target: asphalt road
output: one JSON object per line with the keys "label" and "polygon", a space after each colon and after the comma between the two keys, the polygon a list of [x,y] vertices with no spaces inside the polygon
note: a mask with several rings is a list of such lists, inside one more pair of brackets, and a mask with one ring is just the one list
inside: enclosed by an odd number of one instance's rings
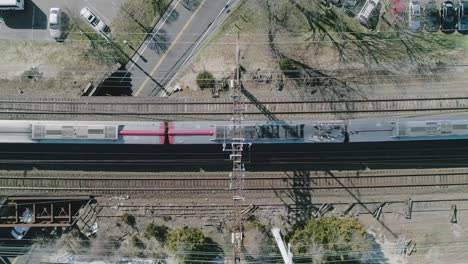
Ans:
{"label": "asphalt road", "polygon": [[49,8],[56,7],[61,8],[70,15],[79,15],[81,8],[86,7],[90,8],[95,14],[103,19],[106,23],[110,24],[112,20],[116,15],[120,6],[124,0],[25,0],[25,11],[3,11],[2,15],[4,22],[0,24],[0,39],[41,40],[55,41],[49,36],[48,25]]}
{"label": "asphalt road", "polygon": [[128,72],[126,77],[129,78],[134,96],[163,96],[168,92],[166,86],[185,61],[193,55],[202,46],[198,43],[206,37],[205,33],[214,31],[219,24],[229,15],[230,8],[239,1],[235,0],[193,0],[200,3],[189,7],[183,4],[181,0],[175,0],[169,8],[165,15],[155,27],[152,34],[140,48],[133,58],[126,66]]}
{"label": "asphalt road", "polygon": [[[426,168],[466,167],[468,159],[468,140],[449,140],[439,141],[367,143],[321,144],[293,144],[259,145],[245,146],[244,159],[247,171],[333,170],[361,170],[366,168],[375,169]],[[194,145],[190,146],[178,145],[80,145],[14,144],[0,144],[0,169],[58,169],[83,170],[138,171],[197,171],[201,169],[208,171],[231,170],[232,163],[229,159],[229,153],[222,151],[222,145]]]}

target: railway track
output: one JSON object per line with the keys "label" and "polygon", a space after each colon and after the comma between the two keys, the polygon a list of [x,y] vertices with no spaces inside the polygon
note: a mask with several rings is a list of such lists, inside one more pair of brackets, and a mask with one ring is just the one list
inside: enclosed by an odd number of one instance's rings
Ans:
{"label": "railway track", "polygon": [[[97,194],[144,193],[171,192],[220,192],[229,191],[230,180],[225,173],[202,176],[196,174],[174,175],[161,174],[156,176],[128,175],[111,175],[93,176],[89,175],[47,176],[42,175],[10,176],[0,175],[0,190],[4,191],[25,192],[64,192]],[[295,176],[278,173],[255,173],[245,178],[245,191],[256,192],[282,190],[311,190],[368,189],[409,188],[407,187],[422,188],[468,186],[468,170],[452,169],[447,169],[436,172],[412,171],[395,172],[391,171],[365,172],[358,173],[344,172],[318,172],[308,176]]]}
{"label": "railway track", "polygon": [[[52,114],[63,115],[89,115],[132,116],[160,116],[162,120],[166,117],[189,116],[226,116],[232,114],[232,103],[228,100],[197,102],[186,100],[128,100],[118,101],[105,99],[99,100],[95,99],[87,100],[63,100],[59,101],[51,100],[22,101],[10,100],[0,100],[0,114],[19,115],[23,114],[34,115],[48,115]],[[402,99],[383,99],[336,101],[276,101],[246,102],[247,108],[245,115],[255,117],[272,114],[285,116],[314,114],[319,115],[343,114],[354,115],[374,113],[382,114],[434,112],[447,111],[468,111],[468,97],[451,97],[449,98],[424,98]]]}

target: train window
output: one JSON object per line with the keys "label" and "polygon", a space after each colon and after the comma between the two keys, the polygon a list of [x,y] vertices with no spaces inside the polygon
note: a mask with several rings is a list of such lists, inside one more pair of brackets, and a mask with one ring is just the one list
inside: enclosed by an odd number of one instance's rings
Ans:
{"label": "train window", "polygon": [[425,127],[411,127],[410,130],[412,132],[422,132],[426,131],[427,128]]}
{"label": "train window", "polygon": [[454,130],[463,129],[468,129],[468,125],[466,124],[455,124],[452,126]]}
{"label": "train window", "polygon": [[91,134],[104,134],[104,130],[102,129],[88,129],[88,133]]}
{"label": "train window", "polygon": [[259,126],[259,138],[279,138],[279,126],[277,125],[263,125]]}
{"label": "train window", "polygon": [[291,126],[289,125],[283,125],[282,127],[284,131],[284,137],[287,138],[304,138],[304,125],[302,124],[300,125]]}

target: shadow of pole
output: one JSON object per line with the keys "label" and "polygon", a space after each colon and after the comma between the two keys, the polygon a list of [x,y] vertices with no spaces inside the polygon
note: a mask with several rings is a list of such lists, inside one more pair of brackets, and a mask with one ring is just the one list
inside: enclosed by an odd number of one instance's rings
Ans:
{"label": "shadow of pole", "polygon": [[294,208],[292,208],[293,214],[293,221],[295,225],[302,225],[306,223],[306,221],[312,217],[312,212],[314,208],[312,204],[312,197],[310,188],[311,186],[310,171],[294,171],[292,176],[286,173],[292,182],[292,189],[288,192],[290,192],[290,196],[293,200],[294,204]]}
{"label": "shadow of pole", "polygon": [[[374,212],[368,208],[365,204],[363,204],[361,200],[350,190],[330,171],[326,171],[327,174],[331,177],[344,189],[356,200],[361,207],[371,215],[373,215]],[[376,219],[384,228],[386,230],[395,238],[399,237],[384,223],[381,221],[382,220]]]}
{"label": "shadow of pole", "polygon": [[[285,174],[292,184],[292,190],[286,194],[294,201],[294,208],[291,208],[288,204],[288,210],[289,212],[293,211],[293,219],[288,219],[288,222],[298,225],[304,224],[312,215],[312,198],[310,190],[310,171],[293,171],[292,176],[285,172]],[[279,118],[273,113],[242,85],[241,90],[244,96],[257,107],[261,113],[267,117],[269,121],[274,121],[281,122]],[[283,127],[292,135],[297,136],[297,132],[283,121],[284,122]]]}
{"label": "shadow of pole", "polygon": [[[114,48],[118,49],[127,59],[130,63],[131,62],[140,70],[153,82],[166,92],[167,92],[162,84],[161,84],[155,79],[147,72],[140,66],[139,66],[137,62],[132,59],[119,45],[113,42],[111,42]],[[125,75],[124,77],[126,77]],[[128,62],[127,63],[128,65]]]}

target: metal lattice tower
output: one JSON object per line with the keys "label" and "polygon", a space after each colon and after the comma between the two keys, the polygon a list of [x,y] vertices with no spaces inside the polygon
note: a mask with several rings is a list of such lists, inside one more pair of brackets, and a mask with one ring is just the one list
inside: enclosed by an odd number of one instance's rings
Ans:
{"label": "metal lattice tower", "polygon": [[233,168],[230,174],[230,188],[233,192],[233,216],[232,241],[234,245],[234,263],[240,263],[241,259],[241,253],[243,232],[242,213],[242,207],[244,199],[244,194],[243,189],[244,184],[245,170],[242,159],[242,155],[244,142],[242,121],[245,108],[242,97],[242,85],[240,79],[239,52],[239,45],[237,45],[236,54],[237,67],[236,74],[236,79],[231,88],[231,96],[233,103],[233,115],[232,120],[233,122],[231,132],[231,149],[225,149],[223,150],[231,151],[230,158],[233,164]]}

